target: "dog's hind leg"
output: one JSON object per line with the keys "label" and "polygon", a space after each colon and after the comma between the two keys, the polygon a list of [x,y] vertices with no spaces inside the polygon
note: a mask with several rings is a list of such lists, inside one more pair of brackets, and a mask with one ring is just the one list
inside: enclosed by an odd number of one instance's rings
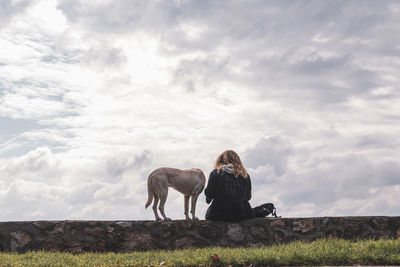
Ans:
{"label": "dog's hind leg", "polygon": [[158,196],[156,195],[154,195],[154,200],[152,208],[155,216],[156,221],[158,221],[162,220],[159,216],[157,211],[157,207],[159,200]]}
{"label": "dog's hind leg", "polygon": [[196,204],[197,200],[199,194],[195,194],[197,195],[192,195],[191,198],[191,209],[192,219],[195,220],[199,220],[195,215],[196,208]]}
{"label": "dog's hind leg", "polygon": [[[195,220],[200,220],[195,216],[196,206],[197,200],[199,195],[200,195],[204,188],[204,183],[202,183],[200,182],[196,187],[193,193],[192,192],[191,201],[191,209],[192,219]],[[202,174],[203,176],[203,181],[205,181],[204,174]]]}
{"label": "dog's hind leg", "polygon": [[188,215],[189,211],[188,213],[189,207],[189,201],[190,195],[185,195],[184,198],[184,212],[186,220],[190,220],[190,217]]}
{"label": "dog's hind leg", "polygon": [[168,221],[172,220],[170,218],[166,217],[164,210],[164,205],[165,205],[168,194],[168,187],[167,190],[163,190],[160,194],[160,202],[159,209],[161,213],[162,217],[163,215],[164,220]]}

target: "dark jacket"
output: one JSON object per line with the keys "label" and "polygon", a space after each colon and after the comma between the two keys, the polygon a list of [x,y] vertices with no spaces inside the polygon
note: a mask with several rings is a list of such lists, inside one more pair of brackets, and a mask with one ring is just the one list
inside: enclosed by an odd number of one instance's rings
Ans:
{"label": "dark jacket", "polygon": [[241,176],[235,177],[230,166],[225,166],[224,170],[219,170],[219,174],[215,168],[210,174],[207,186],[205,190],[206,200],[208,204],[212,201],[212,202],[206,213],[206,219],[210,220],[233,221],[237,221],[247,219],[254,217],[254,213],[249,202],[251,198],[251,181],[249,176],[245,179]]}

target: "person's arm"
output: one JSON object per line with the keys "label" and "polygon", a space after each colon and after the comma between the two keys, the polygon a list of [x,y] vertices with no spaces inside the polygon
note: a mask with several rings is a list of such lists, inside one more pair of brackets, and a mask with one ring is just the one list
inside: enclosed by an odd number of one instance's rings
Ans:
{"label": "person's arm", "polygon": [[212,199],[214,199],[216,194],[217,184],[217,178],[215,174],[215,171],[214,171],[210,173],[207,186],[204,192],[205,192],[206,198],[206,202],[207,204],[211,203]]}
{"label": "person's arm", "polygon": [[246,194],[247,200],[250,200],[252,196],[251,191],[252,189],[250,176],[248,174],[247,180],[246,178],[247,182],[247,196]]}

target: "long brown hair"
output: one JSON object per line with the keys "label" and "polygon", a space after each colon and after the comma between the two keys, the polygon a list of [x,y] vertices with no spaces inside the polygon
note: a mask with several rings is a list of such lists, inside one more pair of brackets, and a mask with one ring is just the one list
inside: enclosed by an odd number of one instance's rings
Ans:
{"label": "long brown hair", "polygon": [[226,150],[218,156],[217,160],[216,160],[214,168],[219,172],[224,169],[224,166],[228,165],[232,167],[233,171],[235,177],[242,176],[245,180],[248,176],[248,174],[241,161],[240,158],[236,152],[232,150]]}

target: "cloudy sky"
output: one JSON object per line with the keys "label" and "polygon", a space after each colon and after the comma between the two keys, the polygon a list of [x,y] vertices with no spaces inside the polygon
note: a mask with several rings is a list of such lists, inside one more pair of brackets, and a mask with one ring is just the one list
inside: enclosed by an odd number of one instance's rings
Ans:
{"label": "cloudy sky", "polygon": [[[233,149],[240,155],[251,177],[253,185],[252,206],[268,202],[275,203],[279,216],[291,217],[359,215],[400,215],[400,5],[399,1],[352,0],[316,1],[266,1],[116,0],[1,0],[0,7],[0,220],[56,220],[61,219],[135,220],[154,219],[152,209],[143,209],[147,198],[146,179],[153,169],[164,166],[186,169],[198,167],[208,176],[218,155],[226,149]],[[166,214],[174,219],[183,219],[183,196],[170,189],[166,207]],[[202,194],[198,202],[197,215],[203,219],[206,209],[205,198]]]}

